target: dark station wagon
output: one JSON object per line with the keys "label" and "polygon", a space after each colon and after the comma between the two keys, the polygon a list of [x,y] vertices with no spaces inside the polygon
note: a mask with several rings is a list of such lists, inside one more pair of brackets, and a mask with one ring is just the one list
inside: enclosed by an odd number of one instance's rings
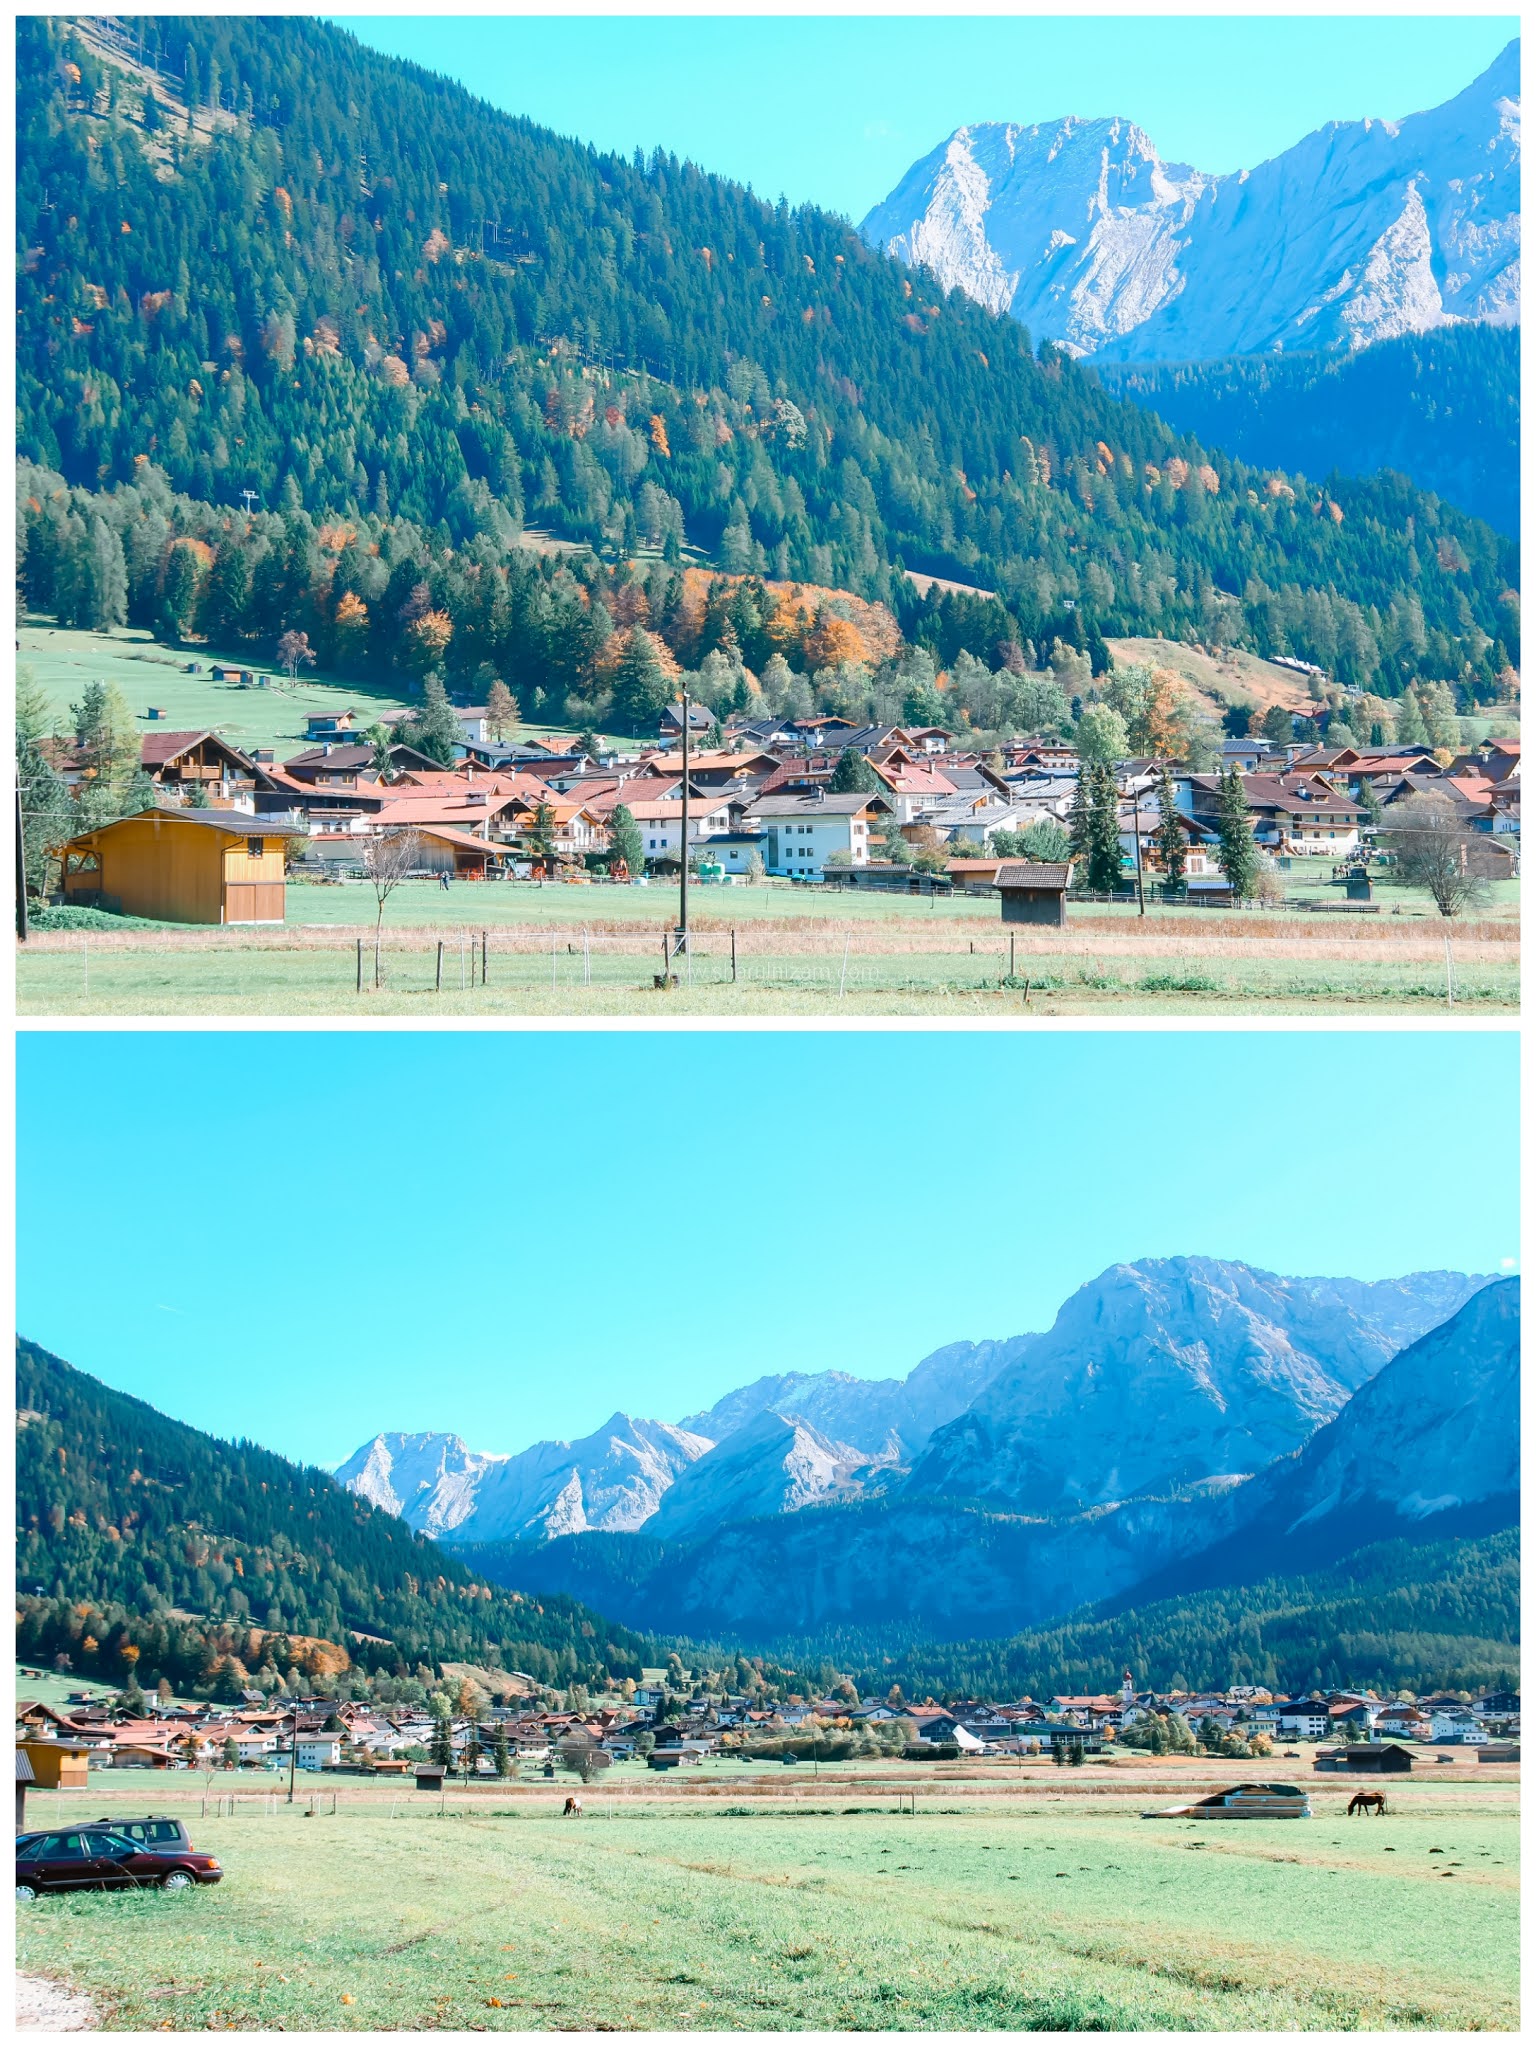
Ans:
{"label": "dark station wagon", "polygon": [[153,1887],[176,1894],[199,1884],[218,1883],[223,1875],[216,1857],[193,1851],[182,1827],[175,1821],[138,1820],[121,1823],[99,1823],[53,1831],[29,1832],[16,1839],[16,1895],[19,1902],[30,1900],[45,1892]]}

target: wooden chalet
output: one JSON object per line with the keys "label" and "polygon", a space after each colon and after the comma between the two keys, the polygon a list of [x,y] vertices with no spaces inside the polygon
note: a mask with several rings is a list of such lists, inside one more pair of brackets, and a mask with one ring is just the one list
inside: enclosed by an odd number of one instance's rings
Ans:
{"label": "wooden chalet", "polygon": [[122,914],[174,922],[220,925],[283,922],[285,918],[284,841],[293,829],[237,811],[175,809],[157,806],[74,837],[60,848],[64,902],[104,908]]}

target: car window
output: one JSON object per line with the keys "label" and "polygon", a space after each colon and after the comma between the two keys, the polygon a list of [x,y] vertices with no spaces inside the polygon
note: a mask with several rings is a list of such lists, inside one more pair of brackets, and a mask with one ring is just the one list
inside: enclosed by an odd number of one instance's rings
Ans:
{"label": "car window", "polygon": [[93,1831],[86,1836],[89,1854],[94,1857],[115,1860],[138,1853],[139,1845],[121,1835],[117,1835],[101,1831]]}
{"label": "car window", "polygon": [[54,1835],[36,1835],[18,1844],[17,1852],[19,1857],[29,1860],[40,1860],[58,1853],[58,1837]]}
{"label": "car window", "polygon": [[81,1836],[77,1834],[69,1834],[54,1838],[56,1845],[50,1851],[51,1856],[62,1860],[83,1859],[86,1853]]}
{"label": "car window", "polygon": [[146,1841],[155,1843],[164,1842],[179,1843],[182,1838],[181,1823],[169,1820],[147,1822],[141,1830],[135,1830]]}

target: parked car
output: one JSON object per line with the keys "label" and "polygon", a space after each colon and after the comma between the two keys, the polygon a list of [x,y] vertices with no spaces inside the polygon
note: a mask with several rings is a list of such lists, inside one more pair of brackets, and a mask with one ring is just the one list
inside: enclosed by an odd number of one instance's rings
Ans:
{"label": "parked car", "polygon": [[179,1820],[163,1814],[126,1818],[103,1816],[88,1825],[125,1837],[142,1847],[158,1850],[180,1850],[193,1854],[193,1847],[185,1825]]}
{"label": "parked car", "polygon": [[218,1883],[223,1875],[216,1858],[173,1844],[149,1846],[101,1826],[88,1826],[80,1829],[22,1835],[16,1845],[16,1895],[18,1902],[34,1900],[40,1893],[72,1890],[156,1887],[172,1893],[190,1889],[193,1885]]}

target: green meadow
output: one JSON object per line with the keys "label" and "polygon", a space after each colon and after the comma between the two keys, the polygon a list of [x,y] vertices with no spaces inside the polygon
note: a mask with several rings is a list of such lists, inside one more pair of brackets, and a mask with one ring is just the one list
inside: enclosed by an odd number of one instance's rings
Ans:
{"label": "green meadow", "polygon": [[[191,1821],[195,1843],[221,1857],[225,1881],[187,1897],[115,1894],[44,1898],[18,1914],[19,1966],[87,1992],[107,2028],[791,2031],[1513,2029],[1518,2023],[1517,1791],[1509,1784],[1393,1786],[1387,1819],[1345,1820],[1346,1786],[1312,1787],[1319,1816],[1303,1822],[1197,1823],[1139,1817],[1175,1794],[1106,1781],[1057,1790],[1054,1773],[1009,1792],[928,1778],[913,1814],[887,1773],[722,1780],[713,1797],[624,1766],[587,1794],[584,1820],[561,1819],[565,1783],[437,1800],[342,1792],[336,1814],[294,1806]],[[124,1810],[121,1789],[91,1810]]]}

